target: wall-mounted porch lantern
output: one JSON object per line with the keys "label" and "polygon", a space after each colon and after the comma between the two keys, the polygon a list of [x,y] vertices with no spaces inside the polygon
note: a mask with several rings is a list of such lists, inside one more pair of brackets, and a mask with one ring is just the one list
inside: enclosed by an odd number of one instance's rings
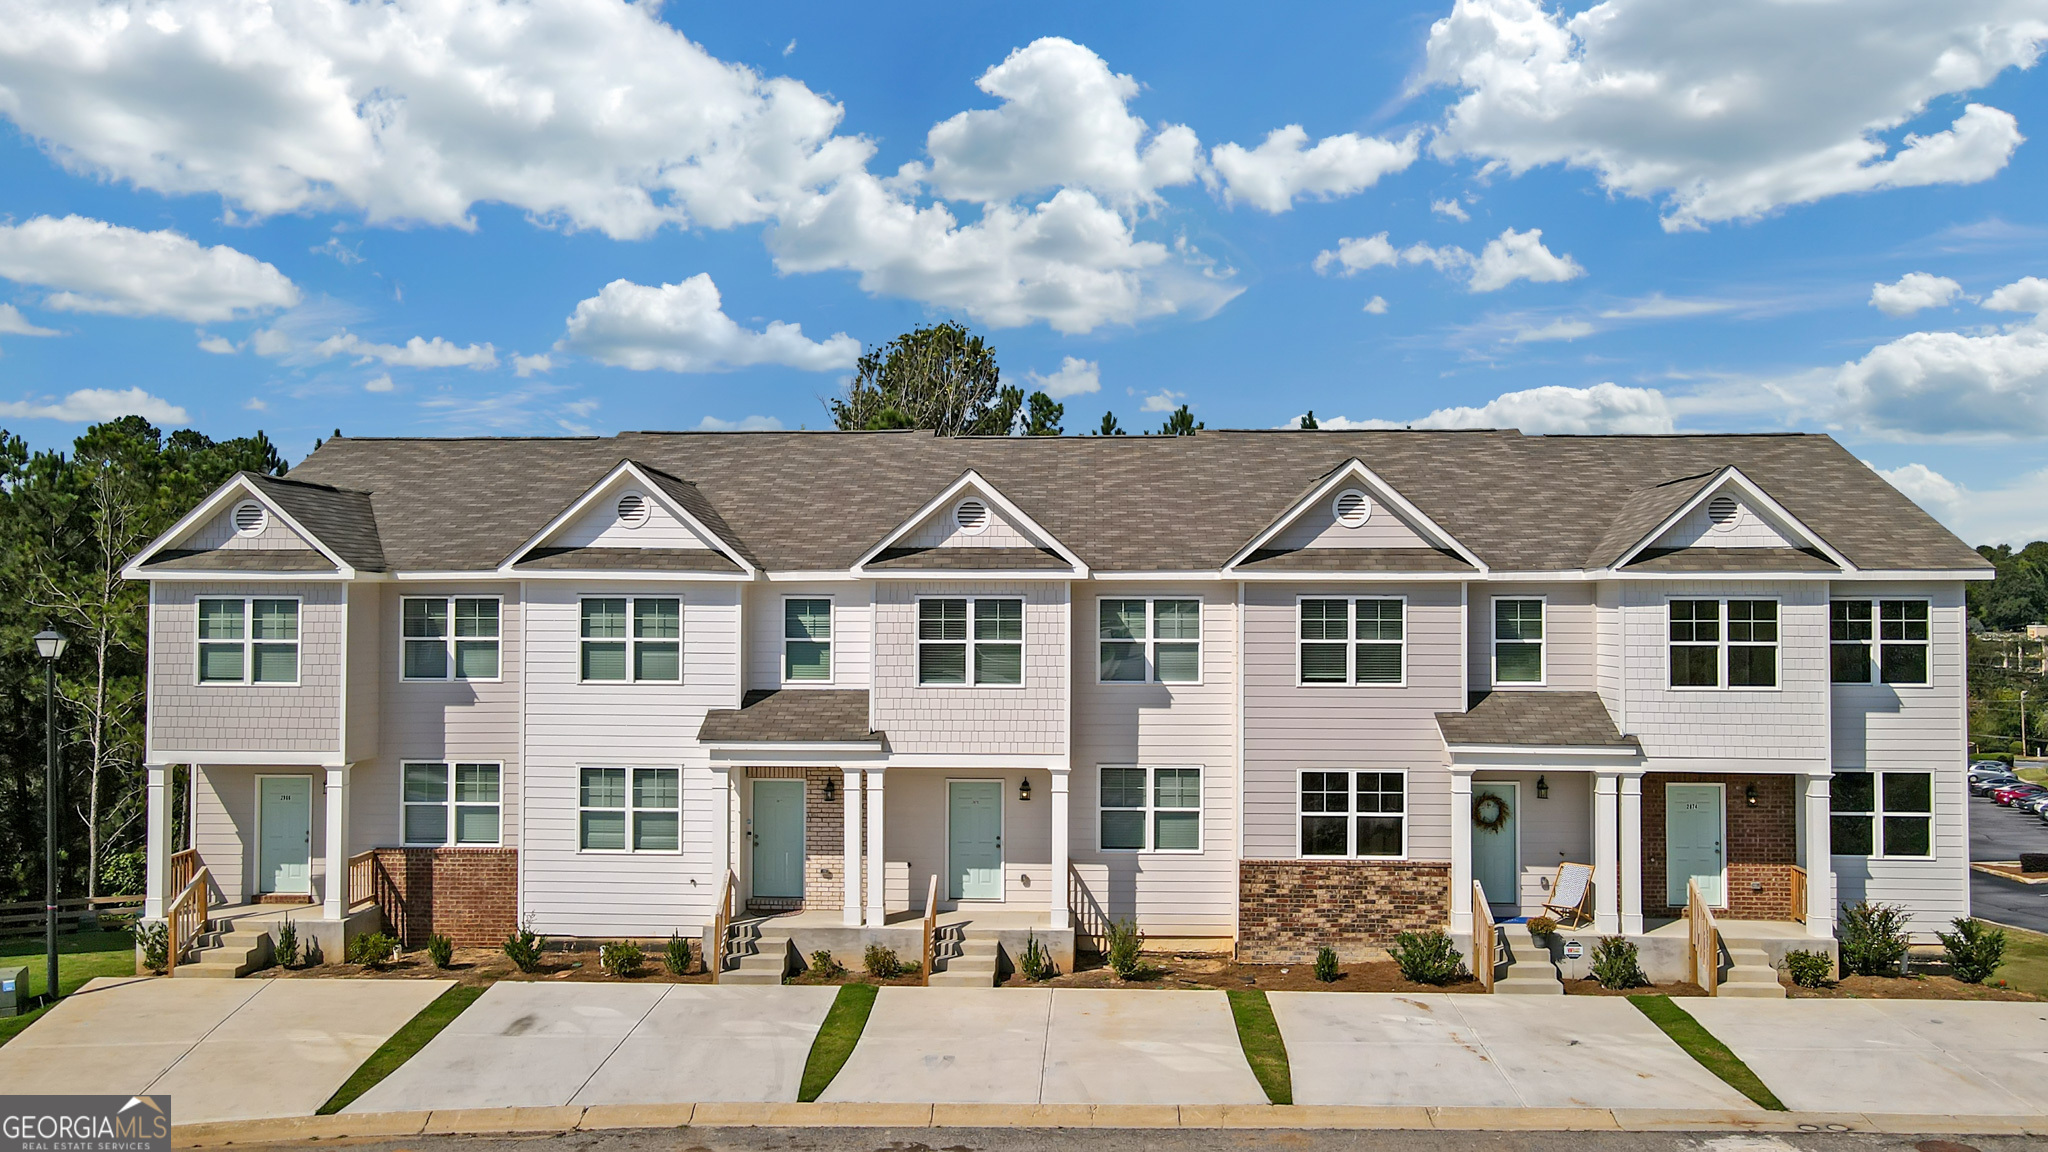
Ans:
{"label": "wall-mounted porch lantern", "polygon": [[1550,790],[1547,781],[1547,777],[1540,774],[1536,785],[1536,795],[1539,800],[1548,799]]}
{"label": "wall-mounted porch lantern", "polygon": [[823,799],[829,803],[834,801],[837,796],[837,780],[828,776],[824,782]]}
{"label": "wall-mounted porch lantern", "polygon": [[1031,798],[1031,786],[1028,778],[1020,781],[1018,796],[1019,800],[1023,802],[1029,802]]}
{"label": "wall-mounted porch lantern", "polygon": [[1759,802],[1758,790],[1754,783],[1751,783],[1746,786],[1744,796],[1746,806],[1753,808],[1757,806]]}

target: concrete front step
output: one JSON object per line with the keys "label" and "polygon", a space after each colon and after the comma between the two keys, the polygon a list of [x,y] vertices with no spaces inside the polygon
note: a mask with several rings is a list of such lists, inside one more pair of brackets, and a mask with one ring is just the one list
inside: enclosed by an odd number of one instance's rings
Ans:
{"label": "concrete front step", "polygon": [[996,940],[991,936],[971,936],[959,941],[956,954],[941,958],[943,967],[936,967],[927,982],[931,987],[993,987],[998,970],[999,952]]}
{"label": "concrete front step", "polygon": [[1716,992],[1719,996],[1741,998],[1786,998],[1787,994],[1763,947],[1740,941],[1729,941],[1724,938],[1730,961],[1730,968]]}
{"label": "concrete front step", "polygon": [[272,959],[273,943],[268,930],[235,929],[230,926],[225,930],[217,929],[201,935],[192,960],[178,965],[175,977],[196,978],[233,979],[267,966]]}
{"label": "concrete front step", "polygon": [[1562,996],[1564,991],[1554,963],[1550,960],[1548,949],[1538,945],[1525,923],[1508,923],[1500,926],[1511,959],[1505,973],[1494,985],[1494,994]]}
{"label": "concrete front step", "polygon": [[780,985],[787,973],[789,964],[790,942],[787,936],[757,935],[750,942],[752,950],[740,956],[736,967],[727,969],[719,975],[718,983],[741,985]]}

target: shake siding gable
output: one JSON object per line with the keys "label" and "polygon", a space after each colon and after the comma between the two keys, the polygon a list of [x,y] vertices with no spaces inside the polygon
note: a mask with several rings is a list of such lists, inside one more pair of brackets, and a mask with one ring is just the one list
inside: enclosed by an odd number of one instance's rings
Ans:
{"label": "shake siding gable", "polygon": [[[153,583],[150,699],[153,752],[266,751],[339,755],[344,586],[331,582],[178,582]],[[244,597],[299,599],[299,685],[197,684],[197,600]]]}
{"label": "shake siding gable", "polygon": [[1718,494],[1693,509],[1675,525],[1650,545],[1651,550],[1681,548],[1694,546],[1724,548],[1760,547],[1765,548],[1804,547],[1804,541],[1774,525],[1772,518],[1745,497],[1732,490],[1724,494],[1737,501],[1742,512],[1733,524],[1725,528],[1716,528],[1708,509]]}
{"label": "shake siding gable", "polygon": [[226,502],[215,516],[191,531],[176,547],[191,550],[239,549],[309,551],[316,550],[312,544],[292,529],[275,512],[268,512],[266,528],[252,536],[241,536],[233,524],[233,511],[250,499],[245,497]]}
{"label": "shake siding gable", "polygon": [[[891,750],[897,753],[1009,754],[1055,756],[1066,752],[1066,708],[1063,678],[1068,675],[1065,634],[1066,584],[1053,582],[887,581],[876,584],[873,710],[875,727],[887,733]],[[918,599],[934,597],[1010,597],[1024,600],[1024,666],[1021,687],[920,686],[918,682]]]}
{"label": "shake siding gable", "polygon": [[[539,547],[565,547],[711,549],[713,544],[670,512],[659,493],[626,478],[609,486],[574,519],[540,542]],[[628,527],[619,521],[616,508],[619,498],[628,491],[638,491],[646,500],[647,518],[639,527]]]}
{"label": "shake siding gable", "polygon": [[[1005,548],[1040,548],[1043,542],[1030,535],[1006,515],[998,505],[980,493],[968,489],[936,510],[901,540],[898,546],[912,548],[959,547]],[[955,519],[955,510],[962,500],[981,499],[988,510],[988,524],[979,534],[970,534],[960,529]]]}

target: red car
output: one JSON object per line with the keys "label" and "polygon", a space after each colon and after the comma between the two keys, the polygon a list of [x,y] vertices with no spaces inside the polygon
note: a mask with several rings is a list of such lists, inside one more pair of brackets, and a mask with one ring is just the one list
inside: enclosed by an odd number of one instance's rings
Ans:
{"label": "red car", "polygon": [[2015,801],[2027,796],[2048,792],[2048,787],[2028,782],[2022,782],[1994,790],[1990,794],[1991,798],[2001,806],[2012,806]]}

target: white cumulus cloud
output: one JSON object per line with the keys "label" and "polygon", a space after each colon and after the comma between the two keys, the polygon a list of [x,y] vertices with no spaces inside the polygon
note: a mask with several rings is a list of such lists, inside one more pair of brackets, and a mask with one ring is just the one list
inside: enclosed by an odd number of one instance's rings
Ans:
{"label": "white cumulus cloud", "polygon": [[1542,229],[1517,232],[1510,228],[1488,243],[1478,258],[1468,287],[1471,292],[1480,293],[1495,291],[1519,280],[1538,282],[1563,282],[1585,275],[1585,269],[1568,254],[1560,256],[1549,251],[1541,242]]}
{"label": "white cumulus cloud", "polygon": [[1466,209],[1462,207],[1458,199],[1454,198],[1431,200],[1431,212],[1459,222],[1469,222],[1470,216]]}
{"label": "white cumulus cloud", "polygon": [[1922,272],[1911,272],[1892,283],[1877,283],[1873,285],[1870,304],[1891,317],[1904,317],[1924,309],[1945,306],[1962,293],[1962,285],[1953,279]]}
{"label": "white cumulus cloud", "polygon": [[1990,310],[2039,314],[2048,313],[2048,281],[2038,277],[2027,277],[1997,289],[1984,300],[1982,306]]}
{"label": "white cumulus cloud", "polygon": [[395,391],[395,384],[388,373],[383,373],[365,382],[364,387],[366,391],[373,393],[387,393]]}
{"label": "white cumulus cloud", "polygon": [[26,318],[13,304],[0,304],[0,334],[39,337],[46,337],[62,335],[58,330],[37,326]]}
{"label": "white cumulus cloud", "polygon": [[1922,463],[1910,463],[1894,469],[1873,469],[1970,545],[2008,544],[2018,547],[2037,540],[2048,539],[2048,505],[2040,496],[2048,487],[2048,469],[2017,476],[2000,487],[1976,490],[1954,481]]}
{"label": "white cumulus cloud", "polygon": [[20,419],[44,419],[73,423],[100,423],[133,414],[158,424],[181,425],[189,423],[189,415],[185,409],[155,396],[137,386],[122,390],[90,388],[75,391],[58,400],[0,402],[0,417]]}
{"label": "white cumulus cloud", "polygon": [[1145,397],[1141,406],[1141,411],[1152,413],[1172,413],[1185,401],[1186,393],[1163,389],[1159,392]]}
{"label": "white cumulus cloud", "polygon": [[552,358],[548,354],[525,355],[515,354],[512,358],[516,376],[527,377],[537,374],[544,374],[552,370],[553,366]]}
{"label": "white cumulus cloud", "polygon": [[1512,342],[1521,343],[1574,340],[1594,333],[1597,329],[1590,323],[1582,320],[1562,319],[1545,325],[1519,328],[1511,338]]}
{"label": "white cumulus cloud", "polygon": [[698,430],[703,431],[780,431],[784,427],[780,420],[772,416],[750,415],[737,420],[727,420],[706,415],[699,423]]}
{"label": "white cumulus cloud", "polygon": [[218,355],[234,355],[238,353],[239,349],[235,343],[221,336],[202,332],[197,346],[203,351]]}
{"label": "white cumulus cloud", "polygon": [[1362,309],[1365,313],[1377,315],[1385,314],[1388,310],[1388,304],[1383,296],[1375,295],[1365,302]]}
{"label": "white cumulus cloud", "polygon": [[367,341],[354,334],[343,331],[310,348],[310,355],[321,359],[344,355],[357,357],[359,363],[379,362],[392,367],[423,368],[465,367],[483,369],[496,367],[499,361],[492,343],[457,345],[439,336],[431,339],[415,336],[402,345],[383,344]]}
{"label": "white cumulus cloud", "polygon": [[44,305],[60,310],[133,316],[166,316],[197,322],[221,321],[298,303],[299,290],[273,266],[225,245],[206,247],[173,230],[145,232],[71,214],[62,218],[39,216],[17,225],[0,223],[0,277],[52,290]]}
{"label": "white cumulus cloud", "polygon": [[1347,276],[1376,267],[1397,265],[1401,254],[1388,239],[1388,233],[1383,231],[1372,236],[1355,238],[1350,237],[1340,238],[1335,249],[1320,252],[1313,263],[1317,273],[1328,274],[1335,268],[1339,275]]}
{"label": "white cumulus cloud", "polygon": [[810,371],[832,371],[851,367],[860,356],[860,342],[841,332],[819,342],[805,338],[799,325],[774,320],[762,331],[747,330],[723,312],[721,295],[709,274],[700,273],[680,283],[650,287],[619,278],[606,285],[598,295],[579,302],[556,348],[583,354],[606,364],[637,370],[663,370],[675,372],[714,372],[761,364],[774,364]]}
{"label": "white cumulus cloud", "polygon": [[1415,420],[1318,418],[1325,428],[1516,429],[1528,434],[1659,434],[1674,431],[1673,413],[1664,395],[1656,389],[1619,386],[1610,382],[1583,388],[1553,385],[1506,393],[1484,405],[1441,408]]}
{"label": "white cumulus cloud", "polygon": [[1840,366],[1831,376],[1838,418],[1870,434],[1902,439],[2048,436],[2048,330],[2023,324],[2005,331],[1976,335],[1953,332],[1915,332],[1877,347],[1860,359]]}
{"label": "white cumulus cloud", "polygon": [[1412,166],[1419,153],[1419,132],[1396,141],[1348,133],[1324,138],[1311,146],[1309,135],[1300,124],[1274,129],[1259,146],[1249,149],[1234,143],[1223,144],[1211,151],[1210,162],[1227,203],[1244,202],[1269,213],[1286,212],[1297,198],[1311,197],[1325,199],[1349,196],[1375,184],[1383,176]]}
{"label": "white cumulus cloud", "polygon": [[1027,378],[1035,389],[1045,392],[1052,399],[1063,399],[1074,396],[1098,392],[1100,388],[1099,366],[1096,362],[1069,356],[1063,357],[1059,370],[1043,376],[1035,371],[1027,373]]}

